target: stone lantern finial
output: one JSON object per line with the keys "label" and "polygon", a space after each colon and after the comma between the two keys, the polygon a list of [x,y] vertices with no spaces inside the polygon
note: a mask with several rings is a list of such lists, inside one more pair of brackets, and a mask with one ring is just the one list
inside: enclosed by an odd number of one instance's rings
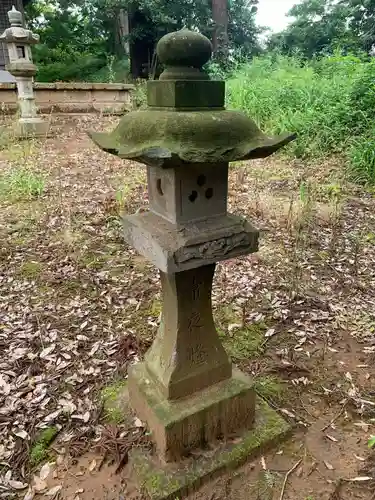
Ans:
{"label": "stone lantern finial", "polygon": [[11,10],[9,11],[8,12],[8,17],[11,27],[22,27],[23,25],[23,17],[21,12],[16,9],[14,5],[13,5]]}
{"label": "stone lantern finial", "polygon": [[209,39],[200,33],[190,31],[184,28],[180,31],[166,35],[159,42],[157,46],[157,55],[166,68],[160,77],[161,80],[174,80],[178,79],[185,80],[194,80],[209,79],[208,74],[201,69],[210,59],[212,55],[213,48]]}

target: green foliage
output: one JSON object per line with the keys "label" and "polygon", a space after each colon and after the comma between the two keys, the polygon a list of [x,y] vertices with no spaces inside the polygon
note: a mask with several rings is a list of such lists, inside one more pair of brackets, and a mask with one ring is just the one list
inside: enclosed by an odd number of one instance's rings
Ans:
{"label": "green foliage", "polygon": [[255,378],[254,383],[255,389],[257,393],[267,400],[274,401],[280,401],[281,398],[284,391],[284,387],[282,382],[277,377],[269,376],[261,376]]}
{"label": "green foliage", "polygon": [[142,109],[147,107],[147,84],[145,80],[140,80],[136,82],[134,90],[132,93],[132,101],[134,108],[138,109]]}
{"label": "green foliage", "polygon": [[107,56],[108,46],[100,28],[95,11],[91,3],[84,0],[36,0],[27,4],[26,11],[27,18],[31,28],[40,35],[42,43],[37,45],[33,51],[35,61],[38,67],[37,80],[42,81],[82,81],[89,80],[91,75],[107,65]]}
{"label": "green foliage", "polygon": [[4,173],[0,174],[0,198],[10,198],[14,201],[23,200],[29,200],[40,196],[43,194],[45,187],[45,180],[42,175],[34,172],[30,169],[26,167],[15,167]]}
{"label": "green foliage", "polygon": [[289,57],[273,54],[254,59],[252,64],[243,66],[229,82],[228,95],[229,105],[246,111],[267,133],[276,134],[286,131],[297,132],[299,138],[286,149],[287,154],[307,159],[320,158],[336,153],[344,154],[351,161],[351,169],[361,182],[375,182],[374,136],[372,123],[375,117],[375,64],[353,56],[342,56],[337,53],[307,63],[296,56]]}
{"label": "green foliage", "polygon": [[241,360],[248,359],[261,354],[264,342],[264,334],[267,329],[266,324],[259,322],[248,325],[245,327],[234,331],[233,334],[223,333],[220,329],[218,332],[224,347],[229,356],[234,360]]}
{"label": "green foliage", "polygon": [[371,436],[368,442],[368,447],[370,448],[374,448],[375,446],[375,436]]}
{"label": "green foliage", "polygon": [[375,185],[375,129],[371,135],[360,137],[355,139],[353,144],[349,151],[350,163],[350,169],[349,171],[351,179],[355,182],[367,185]]}
{"label": "green foliage", "polygon": [[36,466],[48,458],[48,449],[50,445],[56,437],[58,433],[58,429],[55,427],[48,427],[41,432],[34,442],[30,450],[30,462],[32,466]]}
{"label": "green foliage", "polygon": [[346,53],[353,51],[369,51],[375,41],[375,0],[303,0],[290,10],[289,15],[292,19],[290,24],[283,32],[272,35],[269,40],[269,48],[278,50],[285,54],[299,53],[308,59],[318,54],[331,53],[338,47]]}
{"label": "green foliage", "polygon": [[[126,45],[135,41],[153,44],[166,33],[186,27],[197,29],[211,38],[214,30],[210,0],[120,0],[35,0],[26,6],[27,18],[31,28],[41,36],[41,43],[34,48],[34,57],[39,70],[36,78],[40,81],[115,81],[123,81],[128,79],[129,64]],[[260,30],[255,27],[256,0],[232,0],[229,5],[228,12],[229,20],[228,31],[230,48],[237,53],[240,49],[245,58],[260,51],[257,36]],[[131,22],[131,35],[123,35],[123,16],[128,12],[131,20],[136,14],[142,16]],[[123,68],[119,71],[114,70],[116,65]]]}

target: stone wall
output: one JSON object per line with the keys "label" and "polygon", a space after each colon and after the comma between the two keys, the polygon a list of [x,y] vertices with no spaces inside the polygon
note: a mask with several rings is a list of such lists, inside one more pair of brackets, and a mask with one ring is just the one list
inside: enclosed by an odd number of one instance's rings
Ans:
{"label": "stone wall", "polygon": [[[134,86],[129,84],[110,83],[48,83],[34,82],[34,88],[36,99],[36,103],[40,113],[44,114],[49,113],[83,113],[98,112],[106,113],[121,114],[125,111],[130,109],[131,105],[131,92]],[[15,84],[9,83],[0,83],[0,114],[12,114],[16,112],[18,108],[17,101],[17,93]]]}

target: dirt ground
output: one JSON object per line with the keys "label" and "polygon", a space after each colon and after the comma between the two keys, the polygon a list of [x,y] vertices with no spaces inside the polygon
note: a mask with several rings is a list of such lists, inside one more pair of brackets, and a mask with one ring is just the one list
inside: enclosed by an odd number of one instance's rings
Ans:
{"label": "dirt ground", "polygon": [[[11,142],[0,150],[1,178],[0,193],[0,498],[59,498],[65,500],[140,499],[125,459],[131,446],[147,446],[146,432],[136,418],[130,431],[117,415],[106,412],[106,386],[114,392],[126,375],[128,364],[142,357],[157,330],[161,310],[158,272],[123,242],[119,213],[133,213],[147,207],[146,169],[103,153],[92,144],[85,131],[113,128],[117,118],[81,117],[53,118],[54,135],[39,142]],[[348,184],[340,157],[310,165],[276,156],[270,159],[231,166],[229,209],[250,219],[261,231],[261,248],[257,254],[218,264],[213,295],[216,324],[224,344],[237,366],[253,376],[259,393],[295,427],[291,437],[257,459],[204,485],[190,500],[350,500],[375,498],[375,464],[367,444],[375,425],[375,202],[373,192]],[[54,436],[38,457],[35,448],[44,429],[53,429]]]}

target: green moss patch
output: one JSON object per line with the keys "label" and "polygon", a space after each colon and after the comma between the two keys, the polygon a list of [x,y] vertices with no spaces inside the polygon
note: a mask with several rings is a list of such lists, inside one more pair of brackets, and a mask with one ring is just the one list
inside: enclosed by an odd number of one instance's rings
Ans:
{"label": "green moss patch", "polygon": [[122,396],[126,390],[127,386],[127,382],[124,380],[118,380],[112,384],[107,386],[102,389],[100,394],[100,398],[102,402],[104,410],[104,418],[108,423],[119,424],[123,423],[125,421],[126,417],[121,399]]}
{"label": "green moss patch", "polygon": [[291,430],[290,426],[271,408],[260,397],[257,402],[256,421],[253,429],[245,432],[240,440],[236,440],[236,443],[219,443],[217,449],[214,454],[197,456],[194,458],[183,460],[178,464],[170,464],[164,465],[155,460],[152,456],[139,449],[132,450],[130,458],[136,476],[143,491],[153,500],[174,500],[186,494],[221,471],[235,468],[241,465],[247,460],[256,456],[285,437]]}
{"label": "green moss patch", "polygon": [[246,326],[245,328],[237,329],[231,332],[226,333],[221,330],[218,330],[219,335],[226,351],[233,360],[242,360],[254,357],[260,355],[263,351],[264,339],[264,335],[267,330],[267,326],[262,322],[258,322]]}
{"label": "green moss patch", "polygon": [[41,263],[37,261],[31,260],[32,261],[27,261],[23,263],[20,267],[19,272],[20,276],[21,276],[27,279],[31,279],[34,280],[38,278],[42,272],[42,265]]}
{"label": "green moss patch", "polygon": [[254,379],[254,387],[257,393],[265,399],[269,401],[280,401],[284,392],[285,387],[282,380],[272,376],[259,376]]}
{"label": "green moss patch", "polygon": [[49,447],[56,437],[58,433],[58,429],[55,427],[48,427],[41,432],[37,437],[32,446],[30,450],[30,463],[32,466],[36,466],[48,459],[49,455]]}

